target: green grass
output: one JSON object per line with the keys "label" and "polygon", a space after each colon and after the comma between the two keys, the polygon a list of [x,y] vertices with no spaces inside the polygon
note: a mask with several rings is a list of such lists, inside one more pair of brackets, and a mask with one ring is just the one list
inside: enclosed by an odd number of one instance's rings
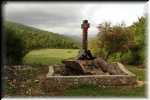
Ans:
{"label": "green grass", "polygon": [[64,92],[65,96],[93,96],[108,97],[121,97],[119,96],[124,97],[144,97],[145,95],[146,90],[145,92],[144,89],[145,91],[145,87],[144,85],[140,87],[132,88],[122,88],[124,87],[120,88],[122,87],[118,88],[102,88],[91,85],[83,85],[76,88],[73,88],[73,87],[69,89]]}
{"label": "green grass", "polygon": [[145,75],[146,77],[145,72],[146,74],[145,68],[139,68],[135,66],[129,65],[128,64],[127,69],[136,75],[137,79],[141,81],[145,80]]}
{"label": "green grass", "polygon": [[78,52],[78,49],[42,49],[38,50],[34,50],[28,53],[24,58],[23,62],[26,64],[32,64],[30,65],[36,64],[47,65],[56,64],[60,64],[63,59],[66,59],[71,58],[77,56]]}

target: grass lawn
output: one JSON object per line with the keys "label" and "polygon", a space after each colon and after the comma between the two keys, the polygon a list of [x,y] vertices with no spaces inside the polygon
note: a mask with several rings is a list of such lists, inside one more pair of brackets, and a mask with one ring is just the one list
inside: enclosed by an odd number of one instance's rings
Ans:
{"label": "grass lawn", "polygon": [[[146,95],[146,84],[135,88],[102,88],[94,86],[88,85],[84,85],[74,88],[76,87],[72,87],[63,92],[65,96],[92,96],[109,97],[121,97],[119,96],[126,97],[145,97]],[[61,60],[74,57],[77,56],[78,50],[72,49],[43,49],[39,50],[34,50],[28,53],[24,58],[24,63],[29,64],[39,64],[46,65],[53,64],[57,64],[61,63]],[[138,80],[143,81],[145,80],[145,69],[143,68],[139,68],[135,66],[127,65],[126,64],[127,69],[128,69],[135,74],[136,74]]]}
{"label": "grass lawn", "polygon": [[78,49],[42,49],[38,50],[34,50],[28,53],[24,58],[24,63],[27,64],[32,64],[30,65],[36,64],[47,65],[56,64],[60,64],[63,59],[67,59],[69,58],[76,57],[78,53]]}
{"label": "grass lawn", "polygon": [[146,76],[145,78],[146,74],[146,70],[143,68],[138,68],[135,66],[130,65],[126,65],[128,70],[135,74],[136,75],[138,80],[142,81],[146,80]]}
{"label": "grass lawn", "polygon": [[124,87],[120,88],[122,87],[118,88],[103,88],[91,85],[83,85],[76,88],[73,88],[73,87],[65,91],[65,96],[88,96],[93,97],[91,96],[106,97],[144,97],[145,95],[145,87],[144,85],[140,87],[132,88],[122,88]]}

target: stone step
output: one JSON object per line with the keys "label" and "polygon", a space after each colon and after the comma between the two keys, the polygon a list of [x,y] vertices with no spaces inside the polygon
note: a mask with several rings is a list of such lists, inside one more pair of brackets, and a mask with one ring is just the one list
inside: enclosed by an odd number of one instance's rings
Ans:
{"label": "stone step", "polygon": [[54,70],[53,66],[49,66],[49,70],[47,76],[48,77],[53,75],[54,74]]}

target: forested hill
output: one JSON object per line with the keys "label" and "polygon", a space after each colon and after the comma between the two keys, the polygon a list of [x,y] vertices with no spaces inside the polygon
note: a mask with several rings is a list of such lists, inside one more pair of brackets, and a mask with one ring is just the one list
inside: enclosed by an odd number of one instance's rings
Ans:
{"label": "forested hill", "polygon": [[70,38],[63,35],[57,34],[55,33],[42,30],[32,27],[31,27],[17,23],[8,21],[4,21],[4,32],[11,34],[15,34],[16,35],[21,37],[19,38],[22,38],[24,42],[27,49],[31,49],[48,48],[79,48],[79,44]]}

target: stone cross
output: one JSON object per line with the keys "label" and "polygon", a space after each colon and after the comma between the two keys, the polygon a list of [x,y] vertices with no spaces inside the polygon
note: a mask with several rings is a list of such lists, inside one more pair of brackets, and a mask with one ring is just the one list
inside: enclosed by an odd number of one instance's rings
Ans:
{"label": "stone cross", "polygon": [[87,48],[88,42],[87,40],[88,36],[87,38],[88,30],[89,26],[90,28],[90,23],[89,25],[88,20],[83,20],[83,24],[82,22],[81,27],[83,32],[83,36],[82,39],[83,37],[82,42],[82,49],[86,51],[88,50],[88,46]]}
{"label": "stone cross", "polygon": [[88,39],[87,41],[88,37],[88,28],[90,27],[90,23],[89,25],[88,20],[83,20],[83,24],[82,22],[81,26],[83,34],[82,32],[83,35],[82,40],[82,48],[79,52],[79,54],[77,58],[79,60],[91,60],[95,58],[96,57],[93,57],[90,51],[89,49],[88,51]]}

